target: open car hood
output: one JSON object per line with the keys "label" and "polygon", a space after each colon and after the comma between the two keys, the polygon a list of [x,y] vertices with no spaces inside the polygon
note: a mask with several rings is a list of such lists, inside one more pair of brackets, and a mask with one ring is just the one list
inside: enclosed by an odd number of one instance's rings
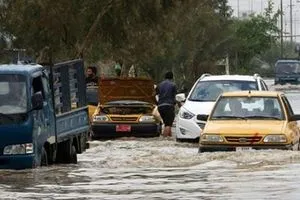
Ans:
{"label": "open car hood", "polygon": [[150,103],[155,104],[154,88],[154,84],[153,80],[145,78],[129,78],[125,77],[127,78],[101,78],[99,81],[98,93],[101,105],[103,105],[107,103],[112,101],[129,100],[142,101]]}

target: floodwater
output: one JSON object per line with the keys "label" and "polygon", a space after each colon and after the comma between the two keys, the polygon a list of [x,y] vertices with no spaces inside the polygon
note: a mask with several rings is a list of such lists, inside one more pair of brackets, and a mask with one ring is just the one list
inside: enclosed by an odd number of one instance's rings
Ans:
{"label": "floodwater", "polygon": [[[218,199],[234,200],[239,199],[299,199],[300,193],[300,152],[273,150],[238,152],[219,152],[198,154],[197,144],[183,143],[177,143],[174,138],[152,138],[148,139],[123,138],[116,140],[90,142],[92,147],[78,157],[79,161],[77,165],[59,165],[29,170],[14,171],[10,170],[0,170],[0,199],[105,199],[203,199],[207,200]],[[294,108],[300,107],[300,96],[294,91],[288,94]]]}

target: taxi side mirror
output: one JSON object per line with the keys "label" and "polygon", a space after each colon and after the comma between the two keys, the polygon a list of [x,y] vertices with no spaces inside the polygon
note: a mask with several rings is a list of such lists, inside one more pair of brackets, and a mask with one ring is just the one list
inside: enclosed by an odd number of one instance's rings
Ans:
{"label": "taxi side mirror", "polygon": [[299,121],[300,119],[300,115],[298,114],[290,116],[289,120],[292,121]]}

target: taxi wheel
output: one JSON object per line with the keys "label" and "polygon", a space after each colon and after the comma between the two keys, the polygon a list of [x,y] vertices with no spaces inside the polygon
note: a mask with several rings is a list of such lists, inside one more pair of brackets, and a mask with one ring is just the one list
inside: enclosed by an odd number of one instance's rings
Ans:
{"label": "taxi wheel", "polygon": [[198,153],[202,153],[205,152],[201,147],[200,148],[199,146]]}

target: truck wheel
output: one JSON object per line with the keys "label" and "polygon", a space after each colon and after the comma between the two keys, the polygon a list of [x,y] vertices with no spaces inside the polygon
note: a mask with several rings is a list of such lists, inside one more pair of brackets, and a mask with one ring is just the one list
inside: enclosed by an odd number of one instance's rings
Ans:
{"label": "truck wheel", "polygon": [[76,149],[74,145],[72,145],[70,155],[70,163],[78,164],[77,163],[77,154]]}
{"label": "truck wheel", "polygon": [[48,166],[48,158],[47,153],[44,147],[42,147],[41,158],[41,166]]}

